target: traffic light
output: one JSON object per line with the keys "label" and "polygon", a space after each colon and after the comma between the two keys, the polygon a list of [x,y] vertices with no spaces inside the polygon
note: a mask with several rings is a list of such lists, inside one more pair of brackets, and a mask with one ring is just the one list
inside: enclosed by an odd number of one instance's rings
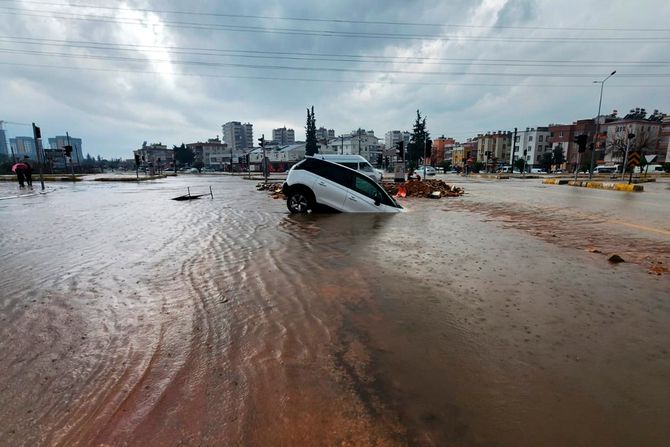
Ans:
{"label": "traffic light", "polygon": [[378,155],[377,164],[378,166],[382,166],[383,164],[383,156],[380,152]]}
{"label": "traffic light", "polygon": [[575,136],[574,141],[578,146],[578,152],[583,154],[586,150],[587,139],[587,135],[583,134]]}
{"label": "traffic light", "polygon": [[64,145],[63,148],[64,152],[66,157],[71,158],[72,151],[73,149],[71,145]]}
{"label": "traffic light", "polygon": [[396,143],[398,150],[397,155],[400,159],[404,160],[405,156],[404,155],[404,141],[400,141]]}
{"label": "traffic light", "polygon": [[140,155],[136,153],[134,154],[135,162],[136,166],[139,166],[140,164]]}
{"label": "traffic light", "polygon": [[259,143],[259,145],[262,149],[263,148],[265,143],[264,136],[262,136],[262,137],[258,139]]}
{"label": "traffic light", "polygon": [[432,153],[432,140],[428,139],[426,139],[425,142],[425,153],[427,157],[430,157]]}

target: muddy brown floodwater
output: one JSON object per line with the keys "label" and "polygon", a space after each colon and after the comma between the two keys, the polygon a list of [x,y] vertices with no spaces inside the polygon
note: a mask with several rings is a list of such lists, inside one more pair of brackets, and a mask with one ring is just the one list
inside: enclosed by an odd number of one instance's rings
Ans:
{"label": "muddy brown floodwater", "polygon": [[[457,199],[406,201],[407,214],[288,216],[283,203],[253,189],[256,183],[234,178],[184,176],[150,184],[97,184],[57,185],[51,193],[0,200],[0,291],[0,445],[15,446],[415,445],[424,446],[663,446],[670,437],[670,328],[669,275],[649,275],[645,257],[611,266],[603,255],[585,250],[593,243],[604,250],[624,246],[624,258],[640,247],[655,261],[667,259],[670,243],[663,231],[626,238],[608,236],[608,219],[581,219],[573,230],[547,231],[575,214],[560,211],[562,203],[496,206],[482,185],[472,185],[472,193]],[[190,186],[193,194],[211,185],[215,197],[186,203],[169,201]],[[496,186],[498,195],[518,186]],[[592,239],[577,244],[588,233]]]}

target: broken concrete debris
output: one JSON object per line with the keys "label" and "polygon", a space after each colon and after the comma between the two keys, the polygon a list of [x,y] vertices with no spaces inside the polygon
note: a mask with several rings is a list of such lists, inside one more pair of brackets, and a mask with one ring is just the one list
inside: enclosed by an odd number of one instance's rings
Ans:
{"label": "broken concrete debris", "polygon": [[438,199],[442,197],[457,197],[463,195],[464,191],[462,188],[450,185],[439,179],[419,180],[413,179],[403,183],[397,183],[385,182],[381,185],[391,196],[406,197],[413,197]]}

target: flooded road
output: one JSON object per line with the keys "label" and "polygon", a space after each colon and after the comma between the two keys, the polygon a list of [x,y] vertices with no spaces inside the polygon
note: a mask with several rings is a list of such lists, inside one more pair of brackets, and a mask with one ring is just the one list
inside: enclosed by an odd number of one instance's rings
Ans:
{"label": "flooded road", "polygon": [[[631,212],[596,208],[610,199],[568,197],[540,200],[541,188],[491,182],[466,182],[467,195],[458,199],[406,201],[407,214],[288,216],[284,203],[254,190],[255,183],[236,178],[183,176],[149,184],[54,184],[50,193],[0,200],[2,270],[0,312],[0,445],[356,445],[591,446],[666,445],[670,430],[666,421],[670,410],[670,275],[649,275],[650,263],[665,262],[670,251],[666,211],[654,209],[630,227]],[[215,197],[185,203],[168,200],[190,188],[192,193],[206,192],[211,184]],[[587,250],[593,246],[606,253],[614,247],[631,262],[612,266],[604,254]],[[622,193],[597,191],[607,198]]]}

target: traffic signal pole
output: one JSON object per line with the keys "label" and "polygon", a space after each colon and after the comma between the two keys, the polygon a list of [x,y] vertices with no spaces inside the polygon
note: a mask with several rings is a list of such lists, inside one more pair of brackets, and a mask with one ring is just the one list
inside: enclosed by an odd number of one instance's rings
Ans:
{"label": "traffic signal pole", "polygon": [[69,158],[70,162],[72,178],[73,183],[74,182],[76,181],[75,176],[73,159],[71,155],[72,147],[70,141],[69,132],[66,131],[67,145],[68,150],[69,149],[70,153],[66,155],[66,161],[67,163],[67,158]]}
{"label": "traffic signal pole", "polygon": [[36,123],[32,123],[33,133],[34,134],[35,146],[37,154],[39,169],[39,174],[42,192],[45,188],[43,174],[43,165],[44,155],[42,150],[41,137],[41,129],[34,124]]}

